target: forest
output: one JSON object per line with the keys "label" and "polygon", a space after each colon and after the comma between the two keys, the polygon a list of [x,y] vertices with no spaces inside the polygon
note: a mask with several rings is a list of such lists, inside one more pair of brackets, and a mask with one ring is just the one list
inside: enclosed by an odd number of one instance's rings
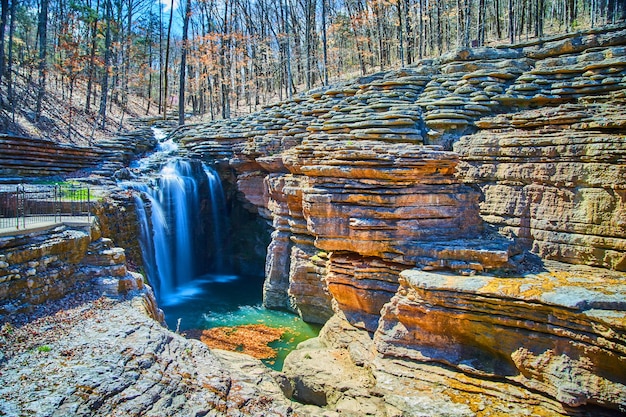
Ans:
{"label": "forest", "polygon": [[[206,115],[211,119],[232,117],[252,111],[266,103],[291,97],[298,92],[329,85],[339,80],[413,64],[457,48],[501,45],[623,22],[626,14],[625,2],[620,0],[160,0],[0,0],[0,85],[4,92],[1,107],[16,110],[25,92],[15,92],[18,82],[34,100],[33,118],[36,123],[41,116],[41,103],[51,85],[60,88],[69,104],[95,117],[97,128],[105,129],[107,121],[107,107],[113,102],[123,107],[131,94],[142,98],[145,111],[176,118],[181,125],[187,115]],[[79,100],[73,96],[79,85],[82,92]]]}

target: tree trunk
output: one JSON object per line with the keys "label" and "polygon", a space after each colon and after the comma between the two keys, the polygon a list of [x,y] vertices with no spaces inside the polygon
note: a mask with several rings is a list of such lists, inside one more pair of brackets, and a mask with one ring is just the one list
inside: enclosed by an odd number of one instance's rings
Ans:
{"label": "tree trunk", "polygon": [[[148,32],[146,36],[146,42],[148,51],[147,55],[148,63],[148,77],[147,96],[147,100],[146,115],[148,115],[150,111],[152,96],[152,80],[153,76],[152,69],[152,59],[153,55],[152,46],[152,25],[150,24]],[[150,18],[152,18],[152,14],[150,14]]]}
{"label": "tree trunk", "polygon": [[485,42],[485,23],[486,13],[485,0],[479,0],[477,19],[477,38],[478,46],[483,46]]}
{"label": "tree trunk", "polygon": [[443,50],[443,40],[444,36],[443,35],[441,19],[442,11],[442,6],[441,2],[437,2],[437,15],[436,26],[437,24],[436,32],[433,32],[433,36],[437,36],[438,54],[442,54]]}
{"label": "tree trunk", "polygon": [[293,85],[291,65],[291,34],[289,22],[291,18],[290,13],[290,9],[289,0],[285,0],[285,8],[286,17],[285,15],[286,33],[286,65],[287,85],[287,97],[291,99],[293,92]]}
{"label": "tree trunk", "polygon": [[[535,36],[541,38],[539,37],[543,37],[543,18],[544,0],[536,0],[536,13]],[[595,23],[593,20],[591,26],[594,27]],[[593,3],[597,0],[592,0]]]}
{"label": "tree trunk", "polygon": [[463,46],[464,26],[465,19],[464,18],[464,6],[462,0],[456,0],[457,10],[457,47]]}
{"label": "tree trunk", "polygon": [[398,31],[399,41],[399,51],[400,57],[401,67],[405,67],[405,55],[404,46],[403,31],[402,8],[402,4],[401,0],[397,0],[397,5],[399,21]]}
{"label": "tree trunk", "polygon": [[415,44],[414,39],[414,31],[412,27],[410,13],[410,0],[404,0],[405,20],[405,26],[406,48],[406,60],[408,65],[412,65],[413,61]]}
{"label": "tree trunk", "polygon": [[419,13],[418,17],[419,21],[419,47],[418,45],[419,53],[419,58],[422,59],[426,51],[426,26],[424,23],[424,18],[426,17],[425,8],[425,0],[419,0]]}
{"label": "tree trunk", "polygon": [[163,69],[164,65],[163,42],[163,20],[162,3],[159,7],[159,73],[158,106],[158,113],[161,114],[163,106]]}
{"label": "tree trunk", "polygon": [[101,85],[101,96],[99,113],[101,118],[101,129],[105,129],[106,125],[106,111],[109,82],[109,78],[111,55],[111,27],[112,9],[111,0],[105,0],[105,7],[106,25],[105,34],[105,51],[104,68]]}
{"label": "tree trunk", "polygon": [[35,118],[36,122],[40,122],[43,98],[44,100],[46,81],[47,61],[47,34],[48,12],[48,0],[41,0],[41,7],[38,22],[39,44],[39,81],[36,108],[36,113]]}
{"label": "tree trunk", "polygon": [[182,46],[180,70],[179,93],[179,110],[178,115],[179,117],[178,124],[183,126],[185,122],[185,92],[186,70],[186,62],[188,47],[188,29],[191,12],[191,0],[186,0],[185,12],[183,22]]}
{"label": "tree trunk", "polygon": [[85,109],[86,113],[90,111],[91,99],[93,85],[93,81],[95,74],[95,58],[97,46],[97,33],[98,17],[100,5],[100,0],[97,0],[95,18],[92,24],[91,31],[91,45],[89,62],[88,77],[86,96]]}
{"label": "tree trunk", "polygon": [[322,0],[322,35],[323,57],[323,70],[324,84],[326,87],[329,83],[328,68],[328,54],[327,35],[326,20],[327,8],[326,4],[327,0]]}
{"label": "tree trunk", "polygon": [[[0,63],[0,84],[1,82],[6,70],[5,49],[5,31],[7,20],[9,13],[9,4],[8,0],[0,0]],[[15,2],[15,0],[12,1]]]}
{"label": "tree trunk", "polygon": [[122,82],[122,104],[125,108],[128,103],[128,96],[129,84],[131,61],[132,35],[132,31],[131,27],[132,25],[133,7],[132,0],[128,0],[127,7],[128,7],[127,14],[127,36],[124,41],[125,47],[124,67]]}
{"label": "tree trunk", "polygon": [[15,122],[15,110],[16,98],[13,92],[13,44],[15,28],[16,12],[17,1],[13,0],[15,1],[11,1],[10,16],[9,36],[8,49],[8,60],[7,71],[6,71],[8,79],[7,92],[9,99],[11,103],[12,115],[12,121]]}
{"label": "tree trunk", "polygon": [[464,21],[463,43],[463,47],[470,47],[470,40],[471,20],[472,0],[465,0],[464,3],[465,10],[464,13],[465,23]]}
{"label": "tree trunk", "polygon": [[514,0],[509,0],[508,2],[509,24],[509,41],[512,45],[515,41],[515,23],[514,4]]}
{"label": "tree trunk", "polygon": [[383,31],[380,13],[381,13],[380,8],[380,0],[376,0],[375,4],[374,9],[376,23],[377,29],[378,45],[379,51],[379,62],[380,70],[383,71],[384,69],[385,58],[384,55],[384,42]]}
{"label": "tree trunk", "polygon": [[312,41],[313,43],[312,34],[312,25],[313,17],[315,10],[311,10],[314,3],[314,1],[310,0],[306,0],[304,8],[305,16],[305,60],[306,72],[305,77],[306,85],[306,89],[309,90],[312,88]]}
{"label": "tree trunk", "polygon": [[494,16],[496,27],[496,35],[499,41],[502,37],[502,29],[500,21],[500,5],[499,0],[494,0]]}
{"label": "tree trunk", "polygon": [[166,120],[167,118],[167,111],[168,89],[168,73],[170,53],[170,48],[171,30],[173,18],[174,0],[172,0],[170,6],[170,15],[168,24],[168,28],[166,38],[165,60],[164,71],[164,90],[163,113],[163,119]]}
{"label": "tree trunk", "polygon": [[229,89],[226,78],[226,55],[229,44],[228,38],[229,34],[228,15],[229,5],[229,1],[226,0],[224,7],[224,17],[220,53],[220,74],[222,109],[222,118],[226,119],[230,118],[230,100]]}

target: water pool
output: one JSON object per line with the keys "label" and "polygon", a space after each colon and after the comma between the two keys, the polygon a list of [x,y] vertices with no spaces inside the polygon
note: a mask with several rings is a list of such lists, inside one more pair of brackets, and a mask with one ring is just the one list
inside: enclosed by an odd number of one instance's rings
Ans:
{"label": "water pool", "polygon": [[281,370],[286,355],[302,341],[317,336],[320,326],[306,323],[296,315],[285,311],[269,310],[262,306],[262,289],[263,277],[251,276],[227,275],[210,274],[200,277],[177,289],[171,294],[161,297],[160,306],[164,312],[169,329],[178,329],[180,333],[190,330],[202,330],[220,327],[229,327],[253,324],[261,324],[269,327],[285,329],[281,339],[268,344],[278,352],[276,358],[262,360],[266,365],[276,370]]}

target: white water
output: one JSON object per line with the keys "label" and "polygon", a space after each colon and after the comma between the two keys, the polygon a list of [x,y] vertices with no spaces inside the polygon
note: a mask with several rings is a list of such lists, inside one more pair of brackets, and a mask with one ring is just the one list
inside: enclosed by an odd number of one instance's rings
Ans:
{"label": "white water", "polygon": [[[161,169],[156,178],[142,182],[122,182],[120,186],[138,191],[135,197],[137,212],[141,229],[140,241],[146,274],[153,285],[160,301],[170,304],[179,302],[198,293],[197,286],[191,282],[206,272],[208,259],[212,258],[214,272],[222,272],[223,266],[222,224],[225,211],[224,195],[219,176],[214,170],[207,166],[187,160],[170,156],[168,161]],[[138,167],[143,167],[176,150],[177,146],[155,129],[155,136],[160,139],[159,150],[147,157],[150,161],[138,161]],[[201,205],[210,207],[210,218],[203,218]]]}
{"label": "white water", "polygon": [[211,168],[205,165],[203,167],[208,180],[211,203],[211,211],[214,229],[214,247],[216,250],[216,261],[215,270],[218,272],[222,271],[224,267],[224,260],[221,240],[222,232],[222,218],[220,213],[225,213],[225,201],[223,189],[219,175]]}
{"label": "white water", "polygon": [[130,167],[143,171],[147,170],[151,167],[166,159],[170,156],[175,156],[178,150],[179,146],[172,138],[167,135],[163,129],[152,127],[153,133],[158,142],[156,147],[156,151],[148,155],[141,159],[132,162]]}

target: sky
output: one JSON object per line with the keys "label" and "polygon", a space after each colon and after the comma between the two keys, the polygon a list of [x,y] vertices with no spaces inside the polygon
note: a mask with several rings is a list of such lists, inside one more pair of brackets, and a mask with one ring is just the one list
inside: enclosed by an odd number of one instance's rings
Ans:
{"label": "sky", "polygon": [[[169,12],[172,2],[172,0],[158,0],[158,2],[162,3],[164,6],[164,12]],[[173,0],[174,8],[175,12],[178,8],[180,3],[180,0]]]}

